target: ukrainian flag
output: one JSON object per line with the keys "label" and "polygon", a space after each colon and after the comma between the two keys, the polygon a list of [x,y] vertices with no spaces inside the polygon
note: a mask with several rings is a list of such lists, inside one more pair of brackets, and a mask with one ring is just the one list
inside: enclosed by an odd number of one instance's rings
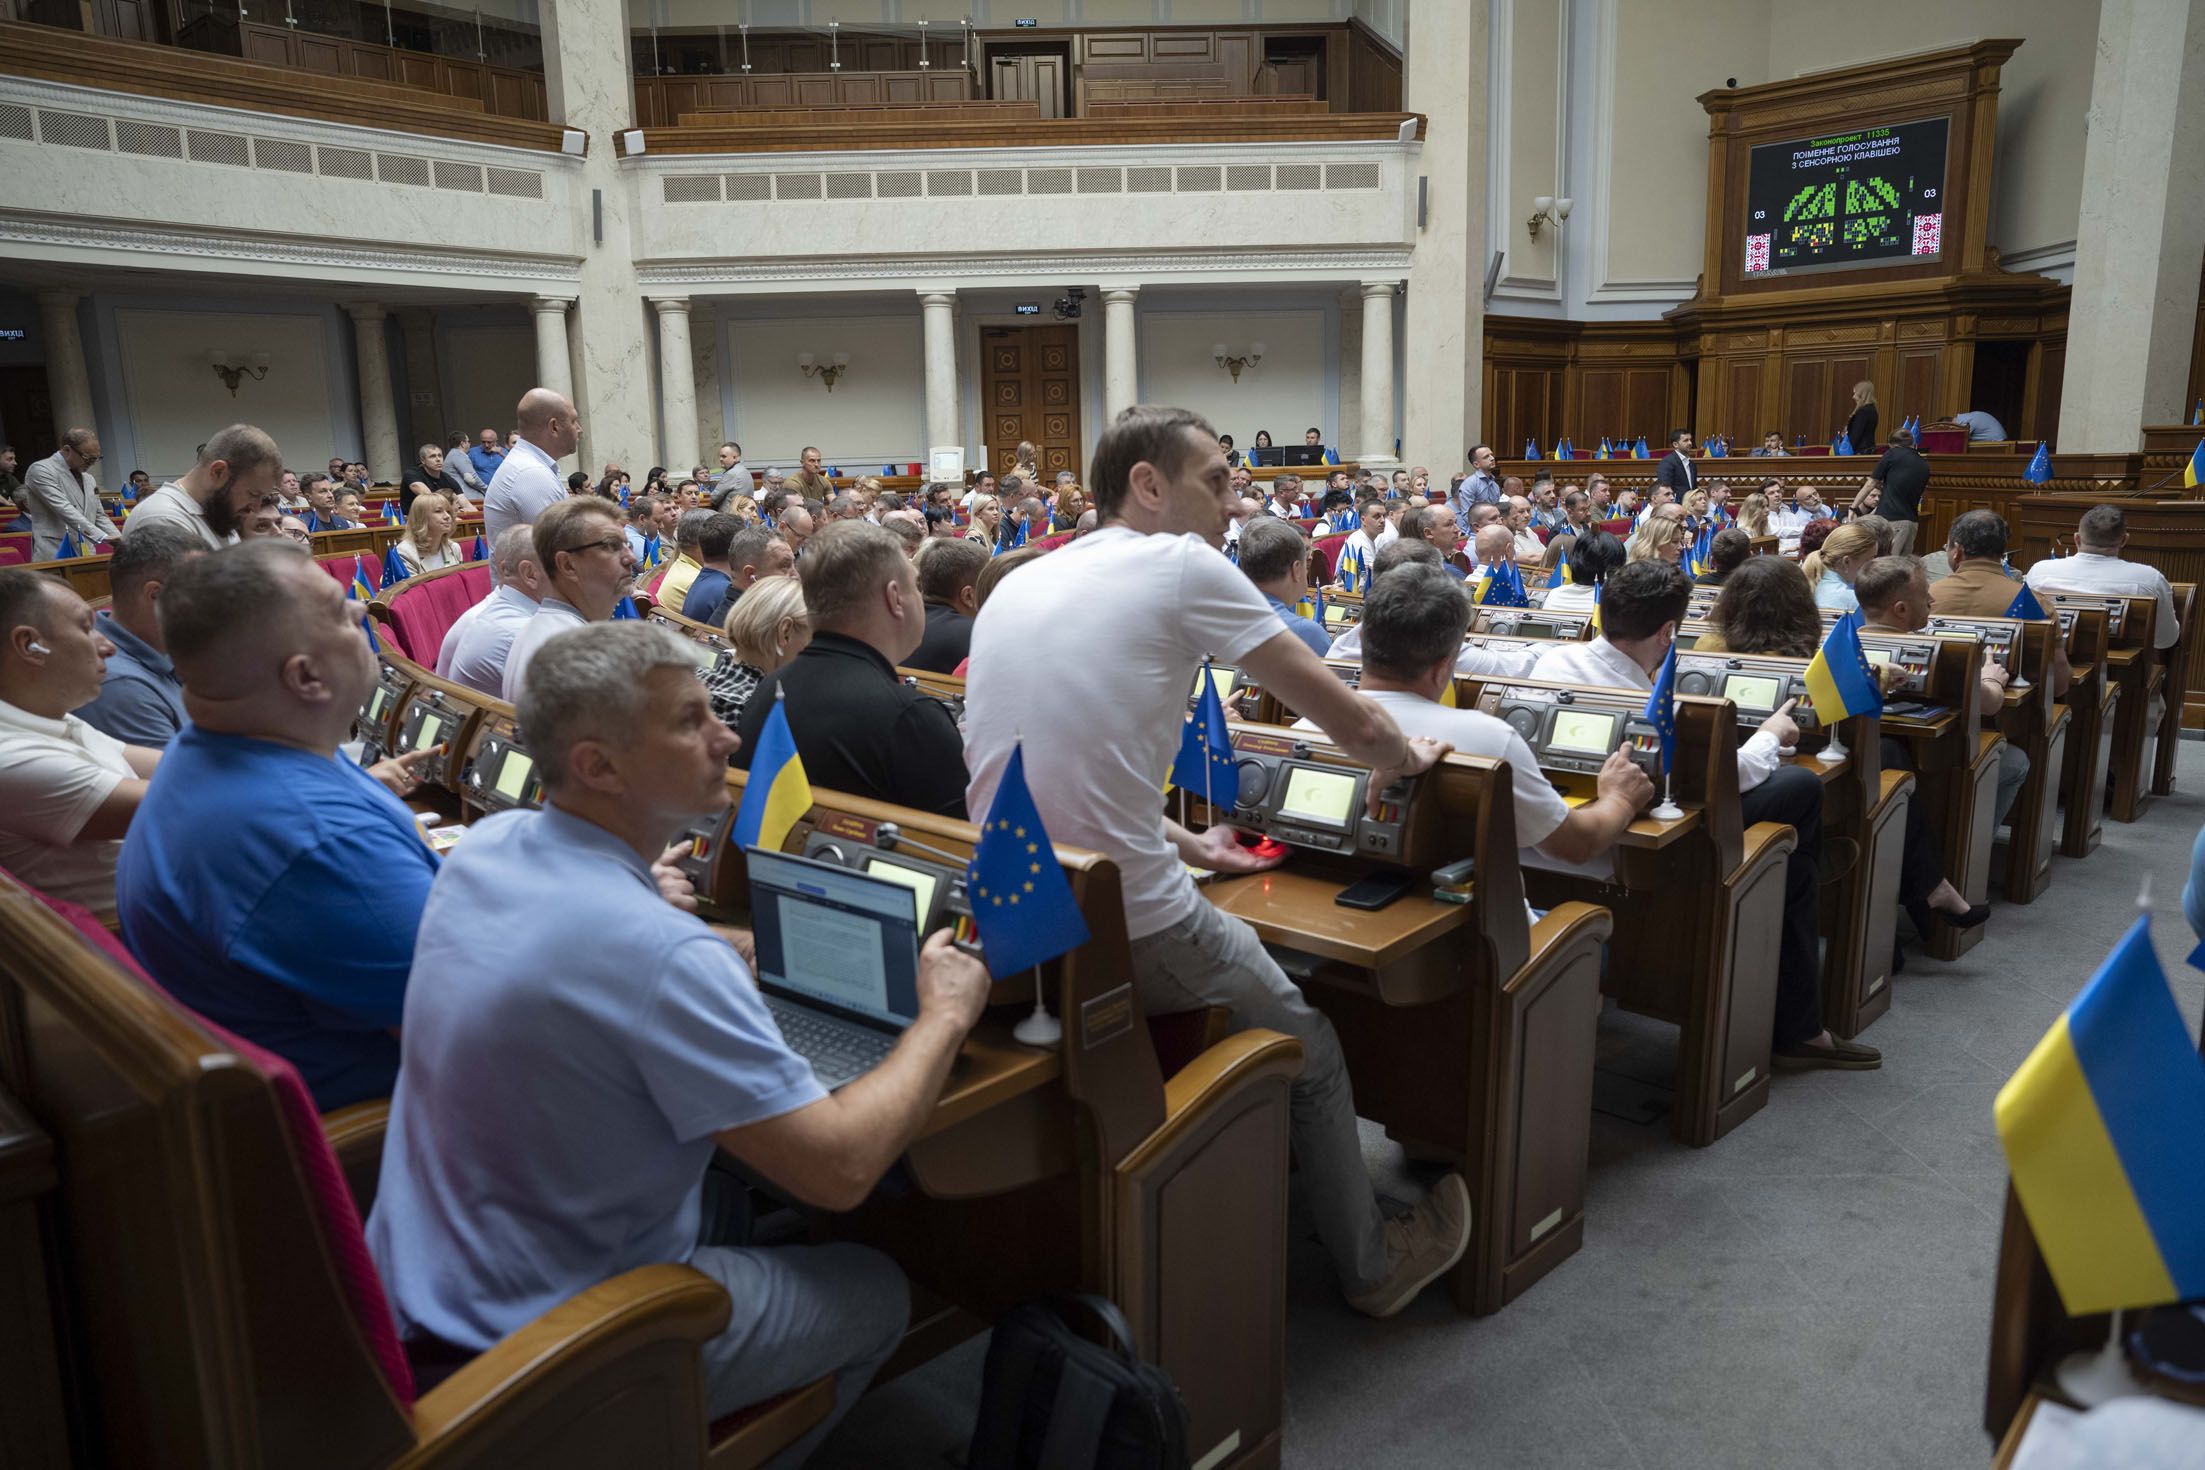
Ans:
{"label": "ukrainian flag", "polygon": [[368,571],[363,554],[356,553],[354,575],[347,595],[363,602],[372,601],[378,590],[375,580]]}
{"label": "ukrainian flag", "polygon": [[1883,706],[1880,684],[1874,668],[1866,658],[1859,636],[1861,621],[1858,611],[1848,611],[1834,624],[1805,672],[1804,680],[1811,705],[1825,727],[1852,716],[1881,713]]}
{"label": "ukrainian flag", "polygon": [[2194,450],[2184,470],[2183,481],[2185,487],[2195,488],[2205,483],[2205,440],[2201,440]]}
{"label": "ukrainian flag", "polygon": [[776,688],[774,706],[760,732],[734,827],[734,841],[739,848],[759,847],[777,852],[796,822],[808,812],[814,799],[787,722],[782,692]]}
{"label": "ukrainian flag", "polygon": [[2205,1094],[2205,1061],[2193,1045],[2150,943],[2148,918],[2141,916],[1995,1099],[1994,1114],[2017,1193],[2067,1311],[2079,1315],[2205,1296]]}

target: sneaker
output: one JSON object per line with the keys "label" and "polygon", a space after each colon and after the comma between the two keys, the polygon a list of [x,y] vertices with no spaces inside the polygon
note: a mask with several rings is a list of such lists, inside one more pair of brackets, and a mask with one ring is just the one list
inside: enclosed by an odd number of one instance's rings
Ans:
{"label": "sneaker", "polygon": [[1455,1267],[1466,1251],[1472,1229],[1470,1196],[1462,1175],[1450,1173],[1439,1180],[1422,1203],[1407,1216],[1383,1225],[1390,1267],[1387,1277],[1369,1291],[1348,1297],[1350,1306],[1367,1316],[1383,1319],[1397,1314],[1429,1284]]}
{"label": "sneaker", "polygon": [[1855,1070],[1880,1069],[1882,1059],[1879,1050],[1857,1042],[1833,1037],[1827,1045],[1810,1043],[1775,1050],[1772,1054],[1772,1070],[1788,1073],[1819,1069]]}

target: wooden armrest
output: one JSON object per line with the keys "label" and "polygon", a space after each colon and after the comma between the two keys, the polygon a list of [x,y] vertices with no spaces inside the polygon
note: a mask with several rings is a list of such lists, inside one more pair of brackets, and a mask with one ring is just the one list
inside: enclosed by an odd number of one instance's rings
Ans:
{"label": "wooden armrest", "polygon": [[1529,948],[1522,971],[1530,972],[1565,945],[1580,938],[1589,938],[1596,942],[1605,942],[1613,933],[1613,917],[1610,911],[1598,905],[1571,900],[1555,906],[1536,922],[1529,931]]}
{"label": "wooden armrest", "polygon": [[1161,1137],[1176,1122],[1193,1111],[1259,1081],[1278,1076],[1290,1081],[1302,1070],[1302,1046],[1297,1040],[1267,1029],[1253,1028],[1233,1034],[1207,1049],[1165,1083],[1165,1124],[1154,1137]]}
{"label": "wooden armrest", "polygon": [[1752,869],[1769,862],[1786,860],[1797,847],[1797,830],[1784,823],[1760,822],[1746,829],[1743,834],[1741,859],[1737,869],[1726,877],[1726,881],[1735,882]]}
{"label": "wooden armrest", "polygon": [[[700,1345],[724,1331],[731,1314],[730,1300],[719,1284],[688,1266],[664,1264],[637,1268],[592,1287],[505,1337],[415,1403],[416,1449],[402,1464],[511,1462],[514,1453],[600,1438],[614,1420],[637,1432],[632,1443],[644,1443],[648,1427],[664,1430],[647,1439],[676,1449],[677,1459],[701,1460],[706,1428]],[[685,1443],[695,1446],[689,1457],[677,1456]]]}
{"label": "wooden armrest", "polygon": [[377,1099],[354,1104],[321,1115],[321,1125],[362,1219],[369,1213],[379,1180],[380,1163],[389,1116],[389,1099]]}

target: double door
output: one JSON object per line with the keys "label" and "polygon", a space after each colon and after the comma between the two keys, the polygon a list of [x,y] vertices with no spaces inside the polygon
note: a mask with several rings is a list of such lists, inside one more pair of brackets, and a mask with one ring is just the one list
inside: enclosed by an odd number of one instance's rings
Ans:
{"label": "double door", "polygon": [[1019,442],[1032,442],[1037,448],[1036,464],[1046,483],[1062,470],[1084,478],[1079,409],[1079,349],[1077,328],[1067,325],[981,328],[987,469],[1000,474],[1014,465]]}

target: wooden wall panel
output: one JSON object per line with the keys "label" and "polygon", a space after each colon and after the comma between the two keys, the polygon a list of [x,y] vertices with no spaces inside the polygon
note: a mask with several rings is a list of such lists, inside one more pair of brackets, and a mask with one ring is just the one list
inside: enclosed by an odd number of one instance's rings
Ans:
{"label": "wooden wall panel", "polygon": [[1760,358],[1741,357],[1728,360],[1725,409],[1714,427],[1742,451],[1758,445],[1763,430],[1761,409],[1763,384],[1766,377],[1766,361]]}

